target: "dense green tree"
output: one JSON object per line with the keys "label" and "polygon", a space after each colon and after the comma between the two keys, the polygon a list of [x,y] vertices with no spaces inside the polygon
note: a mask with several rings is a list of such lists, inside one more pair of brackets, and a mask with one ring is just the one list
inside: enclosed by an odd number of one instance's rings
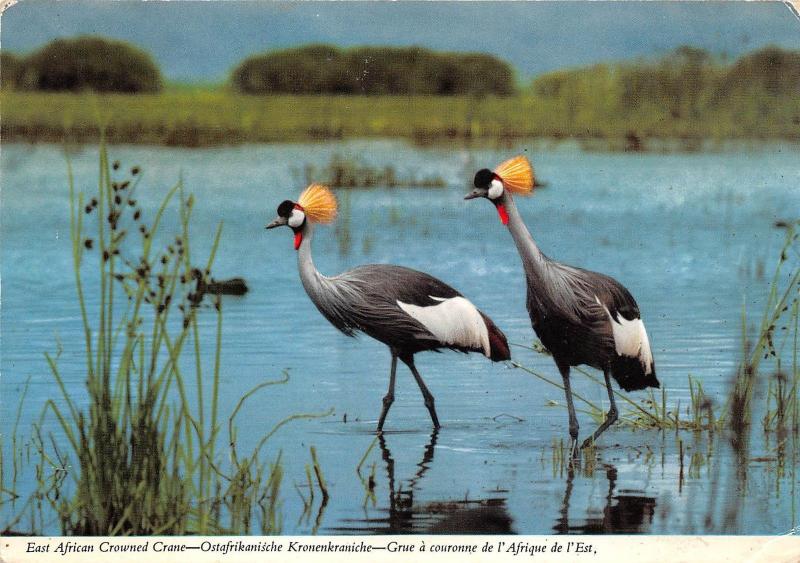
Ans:
{"label": "dense green tree", "polygon": [[148,54],[124,42],[93,36],[82,36],[70,39],[56,39],[26,58],[23,85],[28,88],[42,90],[67,90],[71,91],[92,90],[103,92],[154,92],[162,89],[162,79],[158,68]]}
{"label": "dense green tree", "polygon": [[417,47],[404,48],[392,47],[362,47],[342,50],[326,45],[312,45],[304,47],[261,54],[247,58],[232,71],[231,82],[238,91],[252,94],[271,93],[325,93],[377,95],[386,94],[427,95],[487,94],[506,95],[513,93],[513,71],[508,64],[489,55],[481,54],[440,53]]}
{"label": "dense green tree", "polygon": [[800,96],[800,52],[783,50],[779,48],[770,46],[742,57],[734,64],[726,74],[720,87],[724,94],[729,95],[736,92],[753,88],[759,88],[773,96]]}

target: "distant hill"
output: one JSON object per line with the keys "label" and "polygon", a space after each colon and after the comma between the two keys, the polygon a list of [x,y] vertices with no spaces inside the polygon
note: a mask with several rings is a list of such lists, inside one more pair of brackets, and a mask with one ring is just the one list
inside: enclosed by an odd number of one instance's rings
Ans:
{"label": "distant hill", "polygon": [[97,34],[128,41],[153,54],[166,79],[178,81],[223,81],[238,62],[255,53],[313,43],[327,43],[343,47],[371,45],[418,46],[444,51],[485,52],[511,63],[523,80],[554,69],[639,57],[659,57],[685,44],[704,49],[716,56],[726,54],[732,59],[770,43],[787,49],[800,49],[800,23],[787,6],[779,2],[650,2],[644,3],[568,2],[416,2],[334,3],[200,2],[110,2],[102,0],[80,0],[56,3],[45,0],[25,0],[7,10],[0,19],[2,50],[27,53],[58,37]]}

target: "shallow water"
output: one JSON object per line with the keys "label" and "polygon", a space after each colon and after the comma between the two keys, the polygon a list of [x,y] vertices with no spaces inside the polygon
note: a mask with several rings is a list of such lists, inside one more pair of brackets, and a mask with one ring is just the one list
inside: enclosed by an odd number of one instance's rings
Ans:
{"label": "shallow water", "polygon": [[[478,521],[491,530],[527,533],[784,533],[797,524],[796,453],[790,436],[780,449],[757,431],[746,452],[732,447],[727,438],[611,428],[600,441],[597,458],[570,472],[559,460],[557,444],[568,435],[562,391],[520,371],[473,354],[419,354],[416,363],[434,395],[443,429],[434,435],[417,387],[403,366],[399,368],[396,400],[387,419],[385,438],[377,442],[373,431],[388,381],[389,353],[383,345],[367,338],[347,339],[321,318],[300,285],[289,231],[263,231],[280,200],[295,197],[304,182],[298,171],[307,163],[323,167],[335,153],[378,165],[394,164],[400,175],[444,176],[451,185],[444,189],[375,189],[348,192],[342,203],[348,210],[335,227],[318,229],[314,250],[316,267],[328,275],[367,262],[397,263],[429,272],[457,288],[493,318],[513,343],[531,345],[534,337],[524,305],[524,281],[515,248],[488,202],[461,200],[473,171],[527,148],[545,188],[518,204],[533,235],[550,257],[612,275],[626,285],[638,301],[654,350],[659,376],[672,406],[689,404],[687,374],[699,379],[717,406],[723,405],[740,352],[742,307],[758,316],[784,235],[773,222],[797,217],[800,207],[798,149],[785,146],[691,154],[586,153],[569,147],[521,146],[512,149],[416,148],[390,141],[253,146],[196,150],[112,146],[110,157],[145,169],[138,196],[149,218],[165,192],[180,176],[196,198],[192,247],[202,255],[208,251],[218,221],[225,225],[214,271],[216,278],[245,277],[251,290],[246,296],[225,298],[221,411],[226,419],[241,396],[258,383],[289,369],[290,383],[259,392],[239,413],[240,452],[252,447],[284,415],[336,411],[331,416],[288,424],[269,441],[272,456],[282,449],[287,478],[282,507],[284,533],[332,533],[466,531]],[[80,325],[71,266],[66,165],[59,146],[3,145],[2,158],[2,270],[1,351],[3,433],[10,432],[25,381],[31,379],[18,428],[24,434],[55,390],[42,353],[64,347],[58,363],[79,404],[84,396]],[[315,445],[332,494],[327,506],[305,509],[291,483],[304,484],[309,445]],[[90,192],[97,179],[97,150],[89,146],[71,156],[77,187]],[[558,375],[551,358],[515,346],[514,359],[557,381]],[[576,374],[572,389],[601,404],[607,402],[604,389]],[[587,414],[579,414],[582,437],[596,424]],[[166,226],[175,228],[177,217],[169,215]]]}

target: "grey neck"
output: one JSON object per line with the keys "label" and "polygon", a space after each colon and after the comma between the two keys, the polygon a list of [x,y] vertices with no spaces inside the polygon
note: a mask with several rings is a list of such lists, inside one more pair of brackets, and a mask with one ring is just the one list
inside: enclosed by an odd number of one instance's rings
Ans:
{"label": "grey neck", "polygon": [[314,227],[313,223],[306,221],[303,228],[303,238],[300,246],[297,252],[298,264],[298,268],[301,280],[306,291],[313,300],[316,295],[320,283],[321,275],[316,268],[313,262],[311,251],[311,247],[314,231]]}
{"label": "grey neck", "polygon": [[505,192],[503,196],[503,203],[509,218],[507,226],[512,236],[516,246],[525,266],[526,272],[529,275],[534,272],[529,272],[529,267],[538,267],[547,260],[538,247],[527,228],[510,193]]}
{"label": "grey neck", "polygon": [[347,273],[329,277],[323,275],[315,268],[311,254],[311,247],[314,228],[313,224],[307,222],[303,228],[303,239],[298,250],[298,267],[302,283],[306,292],[310,299],[325,318],[337,328],[346,334],[353,335],[357,327],[351,321],[352,311],[364,310],[364,304],[360,300],[360,295],[357,289],[353,288],[350,281],[345,277]]}

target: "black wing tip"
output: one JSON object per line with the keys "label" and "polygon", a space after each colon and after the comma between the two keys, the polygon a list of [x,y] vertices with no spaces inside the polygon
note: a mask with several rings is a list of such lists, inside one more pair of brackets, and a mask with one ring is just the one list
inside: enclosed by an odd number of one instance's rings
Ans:
{"label": "black wing tip", "polygon": [[625,356],[618,356],[611,366],[611,373],[614,378],[622,389],[627,392],[634,391],[643,390],[647,388],[660,388],[660,383],[656,377],[654,366],[651,366],[651,373],[645,373],[644,367],[638,358],[634,358]]}
{"label": "black wing tip", "polygon": [[650,388],[654,388],[658,389],[661,388],[660,382],[656,377],[654,372],[646,375],[643,381],[643,386],[636,390]]}
{"label": "black wing tip", "polygon": [[506,361],[511,359],[510,349],[505,335],[494,323],[489,317],[482,312],[480,312],[488,331],[490,350],[489,359],[494,362]]}
{"label": "black wing tip", "polygon": [[490,360],[494,362],[498,362],[510,360],[511,358],[510,350],[507,343],[504,338],[500,344],[496,344],[494,340],[490,336]]}
{"label": "black wing tip", "polygon": [[489,329],[489,359],[495,362],[503,362],[511,359],[511,349],[508,345],[508,341],[504,333],[492,323]]}
{"label": "black wing tip", "polygon": [[652,381],[636,382],[630,382],[626,384],[621,383],[617,380],[620,386],[623,390],[627,392],[643,390],[649,388],[660,388],[660,384],[658,380],[653,379]]}

